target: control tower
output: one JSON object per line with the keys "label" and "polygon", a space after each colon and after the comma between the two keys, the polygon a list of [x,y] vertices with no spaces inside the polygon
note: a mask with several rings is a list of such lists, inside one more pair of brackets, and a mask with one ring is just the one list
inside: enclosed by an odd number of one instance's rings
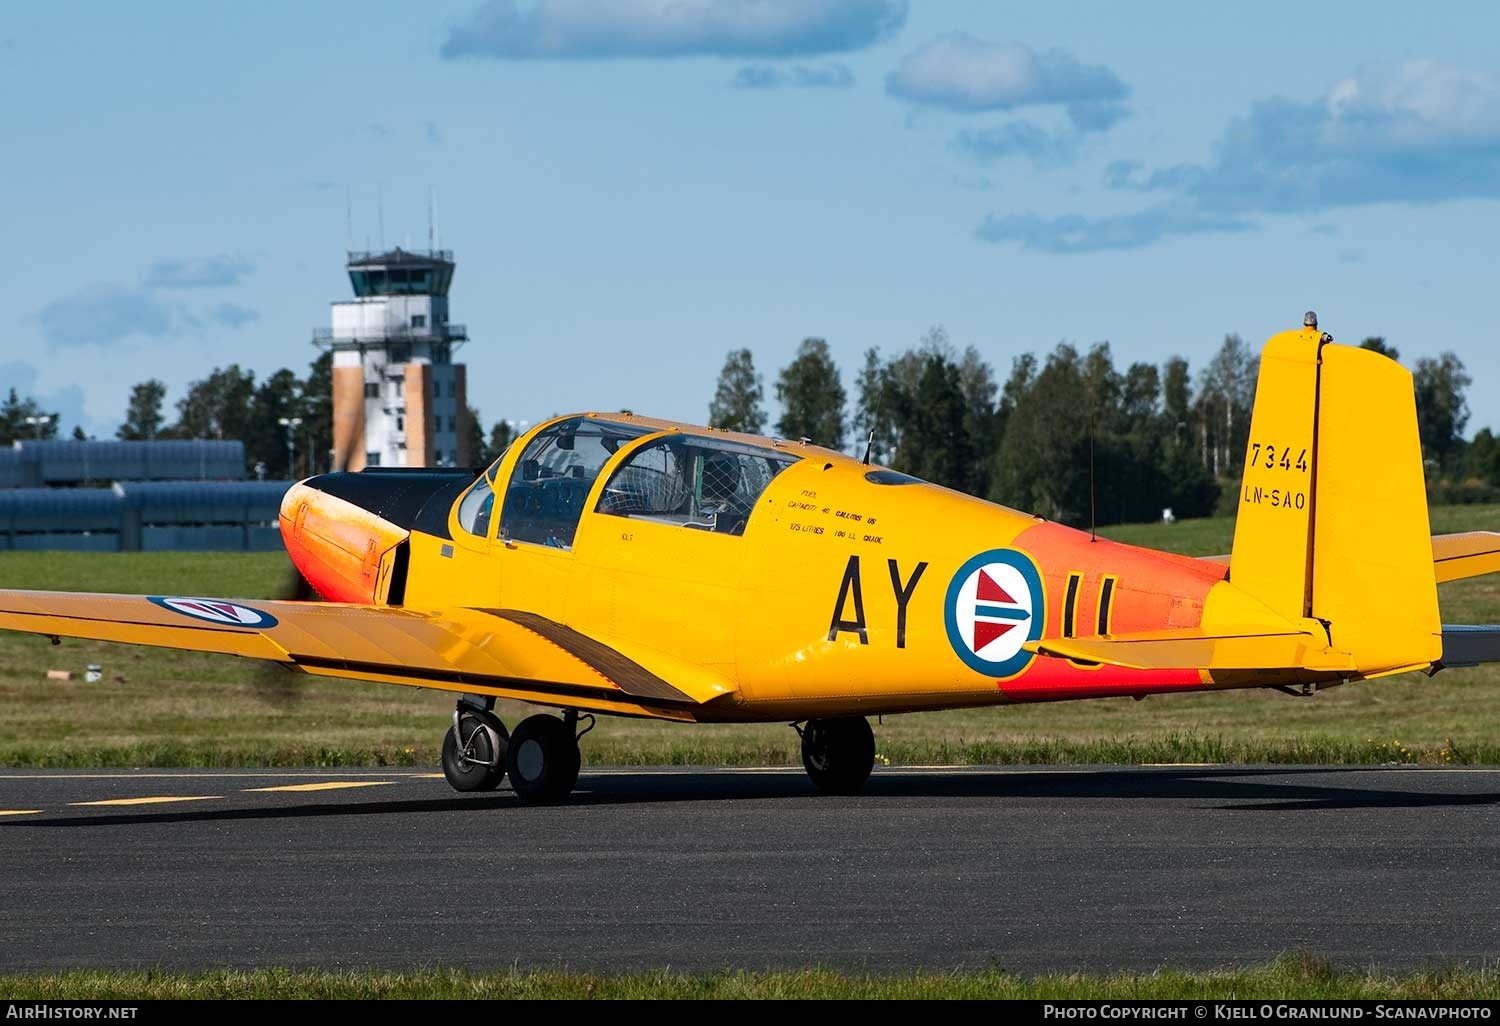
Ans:
{"label": "control tower", "polygon": [[355,299],[332,303],[332,328],[314,330],[313,343],[332,350],[333,404],[333,469],[355,471],[370,467],[468,466],[473,456],[468,450],[469,431],[465,365],[452,362],[453,351],[468,339],[464,325],[449,323],[448,294],[455,266],[450,250],[408,251],[398,248],[383,253],[349,252],[347,267]]}

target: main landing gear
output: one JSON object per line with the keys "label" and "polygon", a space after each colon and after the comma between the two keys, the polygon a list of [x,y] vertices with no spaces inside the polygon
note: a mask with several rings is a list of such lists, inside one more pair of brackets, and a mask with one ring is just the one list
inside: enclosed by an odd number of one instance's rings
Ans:
{"label": "main landing gear", "polygon": [[875,755],[875,745],[873,733],[866,719],[861,717],[810,720],[803,727],[793,726],[801,736],[803,764],[809,777],[818,789],[829,794],[852,795],[861,791],[873,767]]}
{"label": "main landing gear", "polygon": [[545,714],[531,716],[520,723],[511,737],[507,763],[513,789],[522,800],[531,803],[547,803],[561,801],[571,793],[578,778],[581,761],[577,731],[578,714],[570,709],[562,719]]}
{"label": "main landing gear", "polygon": [[[441,749],[444,776],[455,790],[466,792],[495,790],[508,774],[512,788],[521,801],[534,804],[559,802],[567,798],[577,783],[581,762],[579,739],[593,727],[593,717],[585,714],[590,723],[581,733],[578,729],[580,715],[569,709],[561,718],[541,713],[521,721],[511,733],[493,712],[494,700],[467,696],[459,701]],[[874,735],[867,720],[861,716],[812,720],[792,726],[800,734],[803,764],[810,779],[821,792],[850,796],[861,792],[872,770],[875,757]]]}
{"label": "main landing gear", "polygon": [[[442,764],[445,778],[454,789],[466,792],[495,790],[508,774],[513,789],[522,802],[549,803],[564,800],[575,787],[581,764],[577,712],[569,709],[562,718],[542,713],[525,719],[511,733],[493,712],[494,699],[477,699],[466,695],[455,708],[452,727],[445,735],[442,750]],[[587,716],[589,723],[582,734],[593,728],[593,716]]]}

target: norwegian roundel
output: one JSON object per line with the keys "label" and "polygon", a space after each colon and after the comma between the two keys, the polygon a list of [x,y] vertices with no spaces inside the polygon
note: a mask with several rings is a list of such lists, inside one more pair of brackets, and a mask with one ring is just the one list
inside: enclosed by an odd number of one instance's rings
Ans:
{"label": "norwegian roundel", "polygon": [[1010,549],[997,549],[975,556],[961,566],[949,584],[945,606],[946,629],[951,646],[962,661],[976,672],[998,678],[1012,677],[1024,670],[1034,657],[1021,646],[1041,638],[1045,624],[1045,603],[1040,575],[1033,561],[1026,554]]}
{"label": "norwegian roundel", "polygon": [[221,599],[148,596],[148,601],[164,609],[182,616],[223,626],[262,629],[276,626],[278,621],[272,614],[242,604]]}

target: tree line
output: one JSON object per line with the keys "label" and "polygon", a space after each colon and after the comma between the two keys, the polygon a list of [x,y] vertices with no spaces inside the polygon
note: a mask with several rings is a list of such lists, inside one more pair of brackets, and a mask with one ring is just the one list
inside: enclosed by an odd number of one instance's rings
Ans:
{"label": "tree line", "polygon": [[[774,397],[782,410],[773,433],[848,451],[936,483],[1067,523],[1156,520],[1167,507],[1179,518],[1231,511],[1248,437],[1258,365],[1256,353],[1237,335],[1228,335],[1201,370],[1194,372],[1185,358],[1117,367],[1107,341],[1082,349],[1065,341],[1044,355],[1022,353],[1003,382],[973,346],[959,350],[939,326],[904,351],[888,356],[873,348],[866,351],[848,390],[825,339],[805,338],[793,358],[774,378]],[[133,385],[116,437],[123,439],[239,439],[245,443],[248,474],[286,480],[328,471],[333,463],[331,354],[324,352],[310,364],[305,376],[283,367],[263,379],[234,363],[190,384],[168,417],[166,386],[156,378]],[[1419,427],[1431,498],[1437,502],[1500,501],[1500,440],[1488,427],[1466,441],[1470,377],[1456,354],[1445,352],[1412,365]],[[765,385],[748,348],[729,352],[709,407],[710,425],[764,435],[768,425]],[[19,439],[59,437],[59,418],[12,388],[0,408],[0,445]],[[501,418],[485,433],[479,412],[470,406],[470,451],[476,464],[491,462],[511,441],[512,424]],[[1371,337],[1361,345],[1399,360],[1384,338]]]}
{"label": "tree line", "polygon": [[[849,393],[824,339],[807,338],[775,377],[774,392],[782,411],[774,433],[862,454],[868,448],[871,461],[977,496],[1071,524],[1156,520],[1166,508],[1181,518],[1231,511],[1248,439],[1259,357],[1239,336],[1230,333],[1196,376],[1185,358],[1173,357],[1160,366],[1139,361],[1118,369],[1107,341],[1082,349],[1064,341],[1044,356],[1028,352],[1015,358],[1003,383],[973,346],[958,350],[941,327],[935,327],[913,347],[889,357],[868,349]],[[1434,501],[1500,501],[1500,441],[1486,428],[1468,442],[1463,435],[1469,416],[1465,392],[1472,382],[1456,354],[1419,358],[1412,367],[1424,459]],[[767,423],[764,383],[747,348],[729,352],[708,410],[711,426],[763,434]],[[1371,337],[1362,346],[1400,359],[1383,338]]]}
{"label": "tree line", "polygon": [[[130,391],[123,420],[114,434],[120,440],[216,439],[244,442],[247,475],[272,479],[294,479],[328,471],[334,462],[332,416],[332,353],[324,352],[309,365],[305,378],[284,367],[262,379],[237,364],[214,368],[205,378],[189,383],[184,395],[173,404],[174,417],[167,412],[168,386],[154,378],[135,384]],[[27,439],[57,439],[60,431],[60,417],[12,388],[0,408],[0,446]],[[510,442],[511,426],[503,420],[495,423],[488,436],[482,431],[479,412],[470,406],[470,450],[476,462],[489,462]],[[88,437],[76,426],[71,437],[78,441]]]}

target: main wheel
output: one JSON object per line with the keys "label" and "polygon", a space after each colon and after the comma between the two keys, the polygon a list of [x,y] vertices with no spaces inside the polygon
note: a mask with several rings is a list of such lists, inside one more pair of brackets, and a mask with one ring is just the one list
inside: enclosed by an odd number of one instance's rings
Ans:
{"label": "main wheel", "polygon": [[577,780],[581,763],[580,751],[572,730],[562,719],[541,713],[523,720],[511,735],[508,751],[507,765],[512,787],[521,800],[531,803],[544,803],[562,801],[572,792]]}
{"label": "main wheel", "polygon": [[475,709],[464,709],[458,714],[457,737],[452,727],[445,733],[441,760],[445,778],[455,790],[466,792],[495,790],[504,779],[507,767],[508,734],[503,723],[491,713]]}
{"label": "main wheel", "polygon": [[873,767],[875,754],[875,745],[873,733],[866,719],[861,717],[810,720],[802,732],[802,756],[805,769],[818,790],[833,794],[856,794],[861,791]]}

